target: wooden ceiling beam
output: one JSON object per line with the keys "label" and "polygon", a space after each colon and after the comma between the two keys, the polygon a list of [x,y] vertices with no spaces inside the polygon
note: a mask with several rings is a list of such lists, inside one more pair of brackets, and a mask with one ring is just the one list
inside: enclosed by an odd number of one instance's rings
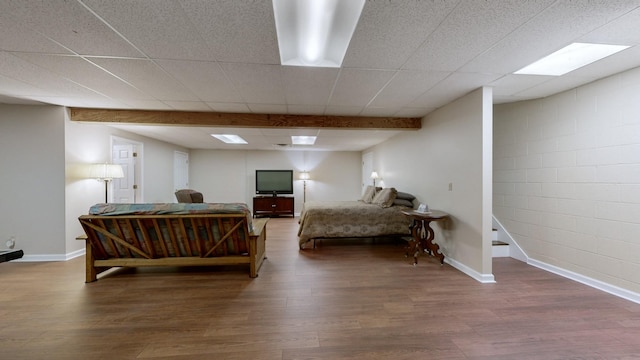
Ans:
{"label": "wooden ceiling beam", "polygon": [[122,123],[152,125],[197,126],[227,127],[268,128],[294,128],[377,129],[416,130],[421,128],[421,118],[379,117],[301,115],[279,114],[256,114],[204,112],[164,111],[141,110],[93,109],[87,108],[70,108],[70,117],[72,121],[103,123]]}

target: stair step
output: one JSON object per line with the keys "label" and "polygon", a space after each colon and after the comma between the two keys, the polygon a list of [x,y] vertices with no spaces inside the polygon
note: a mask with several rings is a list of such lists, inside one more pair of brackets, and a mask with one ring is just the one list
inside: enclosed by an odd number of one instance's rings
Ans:
{"label": "stair step", "polygon": [[493,242],[492,240],[492,245],[495,246],[507,246],[510,244],[501,241],[495,240]]}

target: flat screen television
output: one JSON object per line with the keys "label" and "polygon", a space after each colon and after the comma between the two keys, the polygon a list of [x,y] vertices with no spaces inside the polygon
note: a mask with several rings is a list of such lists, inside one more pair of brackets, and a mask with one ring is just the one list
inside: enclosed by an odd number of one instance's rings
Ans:
{"label": "flat screen television", "polygon": [[270,194],[274,196],[281,194],[293,194],[293,170],[256,170],[256,174],[255,178],[256,182],[256,194]]}

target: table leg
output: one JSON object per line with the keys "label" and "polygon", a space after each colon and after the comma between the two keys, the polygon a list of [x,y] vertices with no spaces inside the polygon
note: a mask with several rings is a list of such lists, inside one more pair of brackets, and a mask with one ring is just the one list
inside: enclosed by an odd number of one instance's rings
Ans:
{"label": "table leg", "polygon": [[441,265],[443,265],[444,259],[445,256],[441,253],[439,249],[439,245],[433,241],[435,237],[434,230],[431,228],[429,220],[424,225],[426,232],[426,238],[424,239],[425,243],[425,248],[428,249],[429,253],[435,257],[439,259]]}

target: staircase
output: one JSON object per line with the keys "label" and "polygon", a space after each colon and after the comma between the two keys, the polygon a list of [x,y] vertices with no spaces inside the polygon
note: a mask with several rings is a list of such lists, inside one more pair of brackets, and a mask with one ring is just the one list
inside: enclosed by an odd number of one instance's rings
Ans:
{"label": "staircase", "polygon": [[498,230],[494,228],[492,231],[492,257],[510,257],[510,246],[508,243],[498,240]]}

